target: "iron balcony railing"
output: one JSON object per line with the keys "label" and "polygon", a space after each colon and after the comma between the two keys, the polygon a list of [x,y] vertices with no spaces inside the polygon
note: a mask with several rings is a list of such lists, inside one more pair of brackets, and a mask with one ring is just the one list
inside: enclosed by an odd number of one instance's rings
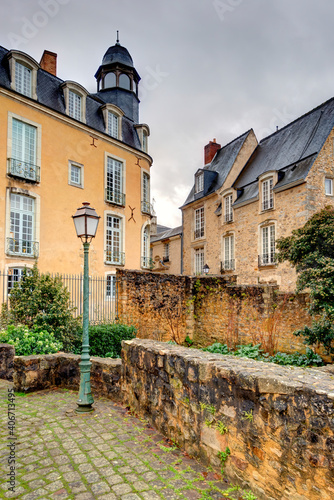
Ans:
{"label": "iron balcony railing", "polygon": [[149,257],[144,257],[144,255],[141,259],[141,267],[145,269],[153,269],[154,265],[154,263],[153,259]]}
{"label": "iron balcony railing", "polygon": [[116,204],[121,206],[125,206],[125,194],[118,191],[114,191],[108,188],[106,188],[105,191],[105,200],[109,203],[111,203]]}
{"label": "iron balcony railing", "polygon": [[170,260],[169,256],[165,256],[162,258],[163,262],[169,262]]}
{"label": "iron balcony railing", "polygon": [[105,252],[105,262],[110,263],[116,265],[124,265],[125,261],[125,254],[126,253],[115,250],[111,247],[107,245]]}
{"label": "iron balcony railing", "polygon": [[221,262],[221,271],[226,271],[235,270],[235,260],[233,259],[228,259],[230,260],[225,260]]}
{"label": "iron balcony railing", "polygon": [[197,229],[194,231],[194,239],[198,239],[204,237],[204,226],[203,228]]}
{"label": "iron balcony railing", "polygon": [[265,211],[263,210],[268,210],[272,208],[273,208],[273,198],[271,198],[267,200],[262,203],[262,210]]}
{"label": "iron balcony railing", "polygon": [[233,220],[233,212],[228,212],[230,213],[226,213],[225,216],[225,222],[232,222]]}
{"label": "iron balcony railing", "polygon": [[260,267],[263,266],[273,265],[276,264],[276,256],[275,252],[273,252],[264,254],[258,256],[258,264]]}
{"label": "iron balcony railing", "polygon": [[22,178],[28,181],[33,182],[40,182],[40,167],[27,162],[12,158],[9,158],[8,174],[14,177]]}
{"label": "iron balcony railing", "polygon": [[10,255],[16,255],[34,257],[38,257],[39,253],[39,242],[21,239],[7,238],[7,246],[6,253]]}
{"label": "iron balcony railing", "polygon": [[141,212],[145,214],[152,215],[153,211],[153,207],[151,203],[146,201],[142,201],[141,204]]}

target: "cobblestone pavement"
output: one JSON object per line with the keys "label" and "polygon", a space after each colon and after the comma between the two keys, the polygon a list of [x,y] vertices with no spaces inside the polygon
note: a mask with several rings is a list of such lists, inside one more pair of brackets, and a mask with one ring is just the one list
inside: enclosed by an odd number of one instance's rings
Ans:
{"label": "cobblestone pavement", "polygon": [[[67,499],[86,500],[98,498],[107,500],[212,499],[232,498],[228,494],[232,488],[224,482],[220,476],[169,444],[164,437],[145,422],[130,415],[124,407],[104,398],[96,398],[94,412],[83,415],[75,414],[77,392],[59,389],[28,394],[14,394],[15,411],[7,413],[9,403],[8,398],[12,384],[0,380],[1,447],[0,498],[19,498],[24,500],[47,499],[60,500]],[[9,490],[10,457],[15,458],[15,492]],[[16,416],[8,425],[8,414],[12,419],[12,412]],[[241,491],[236,497],[241,498]]]}

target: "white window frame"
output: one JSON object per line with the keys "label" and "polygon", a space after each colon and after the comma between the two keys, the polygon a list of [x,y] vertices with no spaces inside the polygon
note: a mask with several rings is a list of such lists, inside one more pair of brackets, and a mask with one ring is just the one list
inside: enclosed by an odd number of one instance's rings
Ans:
{"label": "white window frame", "polygon": [[105,296],[106,300],[115,300],[116,298],[116,274],[114,273],[109,273],[105,275],[106,283]]}
{"label": "white window frame", "polygon": [[171,243],[167,242],[165,244],[164,242],[163,253],[163,258],[164,262],[169,262],[170,260],[170,244]]}
{"label": "white window frame", "polygon": [[148,125],[146,124],[136,124],[135,127],[137,131],[141,146],[142,151],[146,153],[148,152],[148,138],[150,135],[150,130]]}
{"label": "white window frame", "polygon": [[224,220],[226,223],[234,221],[233,220],[233,210],[232,206],[233,202],[233,194],[231,193],[229,193],[225,195],[223,199],[224,201]]}
{"label": "white window frame", "polygon": [[205,219],[204,206],[202,206],[194,210],[194,238],[195,240],[200,239],[205,237]]}
{"label": "white window frame", "polygon": [[[105,125],[105,130],[106,134],[115,139],[122,140],[122,120],[124,113],[120,108],[112,104],[108,103],[101,106],[101,108]],[[111,115],[117,118],[117,132],[110,130],[109,125],[109,119]]]}
{"label": "white window frame", "polygon": [[260,255],[260,259],[259,263],[261,267],[262,266],[275,265],[276,261],[275,260],[275,253],[276,231],[276,226],[274,222],[270,223],[260,227],[260,248],[261,250]]}
{"label": "white window frame", "polygon": [[149,269],[150,267],[151,254],[150,253],[150,227],[149,223],[145,223],[142,228],[141,247],[141,267],[144,269]]}
{"label": "white window frame", "polygon": [[[329,177],[325,177],[325,182],[324,180],[325,186],[325,192],[326,196],[333,196],[333,178]],[[328,191],[328,184],[330,188]]]}
{"label": "white window frame", "polygon": [[[77,187],[83,189],[84,187],[84,166],[81,164],[71,160],[69,160],[68,165],[68,184],[74,187]],[[72,177],[72,173],[74,168],[79,170],[79,182],[75,182]]]}
{"label": "white window frame", "polygon": [[[107,211],[105,212],[104,227],[104,236],[105,260],[105,264],[109,265],[120,266],[124,265],[125,261],[125,222],[124,215],[116,212]],[[111,245],[109,244],[110,236],[110,232],[112,235],[112,241],[114,238],[113,232],[114,233],[119,235],[118,240],[118,249],[114,250],[115,242],[114,240]],[[119,228],[110,227],[110,218],[119,220]],[[114,257],[114,252],[118,252],[119,256]],[[108,257],[110,251],[110,259]]]}
{"label": "white window frame", "polygon": [[204,191],[204,173],[203,171],[196,174],[195,175],[195,194],[199,193]]}
{"label": "white window frame", "polygon": [[[69,117],[82,122],[86,124],[86,99],[88,95],[88,91],[84,87],[77,83],[72,81],[65,81],[61,86],[63,90],[64,96],[65,101],[66,113]],[[80,98],[80,113],[78,114],[74,113],[70,113],[70,96],[75,95]]]}
{"label": "white window frame", "polygon": [[264,211],[274,208],[274,196],[273,189],[274,179],[272,175],[271,177],[261,180],[261,210]]}
{"label": "white window frame", "polygon": [[234,270],[235,268],[235,242],[234,233],[230,234],[224,235],[223,240],[223,266],[222,266],[224,270]]}
{"label": "white window frame", "polygon": [[[126,162],[121,158],[114,155],[110,155],[109,153],[105,153],[105,173],[104,177],[105,179],[104,183],[105,187],[105,201],[119,206],[125,206],[125,191],[126,181],[125,177],[126,167]],[[120,189],[116,189],[118,183]],[[117,174],[120,172],[120,175]]]}
{"label": "white window frame", "polygon": [[151,215],[152,210],[150,200],[150,174],[147,170],[142,170],[141,175],[141,212],[144,214]]}
{"label": "white window frame", "polygon": [[197,247],[199,248],[194,248],[194,273],[195,275],[199,275],[203,274],[203,270],[205,259],[205,251],[204,247]]}
{"label": "white window frame", "polygon": [[[8,57],[11,79],[11,88],[17,92],[25,96],[37,100],[37,72],[40,66],[33,58],[26,54],[17,50],[13,50],[8,53]],[[16,72],[17,68],[16,64],[20,64],[19,65],[30,70],[31,81],[30,84],[30,92],[26,93],[22,92],[22,88],[18,89],[17,86],[17,81],[18,81]]]}

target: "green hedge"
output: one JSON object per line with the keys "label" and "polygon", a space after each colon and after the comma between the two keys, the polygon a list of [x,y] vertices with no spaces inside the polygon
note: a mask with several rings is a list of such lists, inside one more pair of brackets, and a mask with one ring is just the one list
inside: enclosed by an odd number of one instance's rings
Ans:
{"label": "green hedge", "polygon": [[90,352],[91,356],[107,357],[116,358],[121,357],[121,344],[122,340],[129,340],[135,338],[136,331],[137,331],[135,327],[117,323],[115,324],[111,324],[91,325],[89,328],[89,334]]}

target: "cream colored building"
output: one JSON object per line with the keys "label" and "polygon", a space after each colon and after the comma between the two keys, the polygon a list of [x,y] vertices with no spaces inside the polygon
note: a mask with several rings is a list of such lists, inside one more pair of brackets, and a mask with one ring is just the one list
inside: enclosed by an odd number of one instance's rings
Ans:
{"label": "cream colored building", "polygon": [[181,274],[182,270],[181,254],[182,246],[182,226],[174,228],[164,228],[160,231],[161,226],[157,226],[158,230],[156,234],[151,235],[151,247],[152,269],[155,272],[159,272],[167,274]]}

